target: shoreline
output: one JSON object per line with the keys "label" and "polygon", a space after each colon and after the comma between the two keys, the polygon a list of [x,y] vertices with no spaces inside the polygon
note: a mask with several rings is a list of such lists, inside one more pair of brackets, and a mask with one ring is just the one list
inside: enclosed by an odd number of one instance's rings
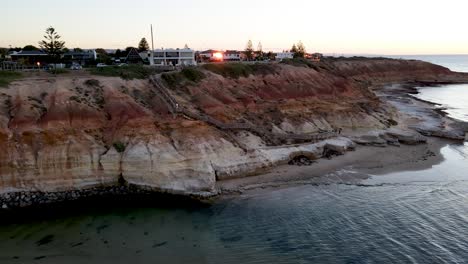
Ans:
{"label": "shoreline", "polygon": [[[216,181],[216,193],[203,193],[191,195],[163,191],[141,186],[123,184],[112,186],[100,186],[88,189],[56,192],[26,192],[6,193],[0,195],[0,212],[13,212],[18,209],[49,207],[59,204],[65,204],[70,202],[90,200],[103,197],[159,196],[170,197],[182,197],[189,200],[209,203],[211,199],[218,199],[251,190],[284,187],[301,184],[350,184],[359,185],[361,181],[370,177],[365,173],[382,174],[396,171],[415,170],[426,168],[443,161],[440,149],[454,140],[461,140],[454,127],[464,123],[452,119],[442,112],[435,108],[438,104],[421,100],[413,95],[419,82],[398,84],[395,90],[392,83],[378,88],[374,87],[373,91],[386,104],[394,105],[400,115],[397,128],[413,129],[427,137],[427,144],[422,144],[410,134],[410,143],[404,141],[408,135],[402,134],[396,136],[396,142],[390,142],[386,131],[380,131],[376,138],[361,140],[375,130],[369,129],[363,133],[343,135],[360,145],[353,153],[346,153],[329,160],[322,158],[310,166],[303,167],[286,165],[273,166],[260,175]],[[414,125],[411,114],[415,110],[425,113],[425,119]],[[418,103],[412,106],[414,109],[405,111],[398,108],[399,104],[409,104],[407,100]],[[380,141],[382,136],[386,141],[383,148]],[[450,125],[442,130],[441,123]],[[359,169],[361,173],[353,173],[354,169]]]}

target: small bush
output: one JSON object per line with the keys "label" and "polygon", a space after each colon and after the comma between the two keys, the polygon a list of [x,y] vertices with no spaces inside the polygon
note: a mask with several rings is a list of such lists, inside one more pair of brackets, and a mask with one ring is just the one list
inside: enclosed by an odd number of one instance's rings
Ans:
{"label": "small bush", "polygon": [[22,77],[22,74],[18,72],[4,71],[0,71],[0,87],[6,87],[13,81]]}
{"label": "small bush", "polygon": [[124,144],[121,142],[115,142],[113,145],[113,146],[116,150],[118,153],[122,153],[124,152],[126,148],[125,144]]}
{"label": "small bush", "polygon": [[89,79],[85,81],[84,84],[91,87],[98,87],[100,86],[100,82],[97,80],[93,79]]}
{"label": "small bush", "polygon": [[172,72],[174,73],[163,73],[161,76],[161,77],[170,87],[174,87],[179,85],[182,83],[183,79],[182,75],[176,72]]}
{"label": "small bush", "polygon": [[184,68],[181,72],[181,73],[184,77],[190,81],[197,83],[198,82],[205,78],[205,74],[196,68],[194,67],[190,67],[188,68]]}
{"label": "small bush", "polygon": [[69,100],[78,102],[79,104],[81,101],[81,99],[77,96],[73,96],[69,97]]}

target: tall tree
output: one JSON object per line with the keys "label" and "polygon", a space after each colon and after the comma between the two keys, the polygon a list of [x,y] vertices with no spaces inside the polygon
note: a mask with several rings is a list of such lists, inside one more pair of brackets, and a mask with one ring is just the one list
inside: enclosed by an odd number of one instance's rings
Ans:
{"label": "tall tree", "polygon": [[82,52],[84,51],[80,48],[74,48],[73,51],[76,52]]}
{"label": "tall tree", "polygon": [[257,48],[257,52],[256,50],[257,57],[259,60],[263,60],[263,54],[264,56],[262,44],[263,43],[259,42]]}
{"label": "tall tree", "polygon": [[56,31],[53,27],[50,27],[46,29],[46,33],[44,36],[44,40],[40,41],[39,44],[42,49],[51,56],[55,60],[57,60],[62,52],[65,46],[65,42],[60,40],[62,38],[61,37]]}
{"label": "tall tree", "polygon": [[148,42],[147,42],[146,38],[142,38],[139,43],[138,47],[138,51],[140,52],[147,51],[150,49],[149,46]]}
{"label": "tall tree", "polygon": [[246,47],[245,52],[245,54],[246,56],[249,61],[253,59],[254,55],[254,51],[252,42],[253,41],[249,40]]}
{"label": "tall tree", "polygon": [[298,50],[296,44],[293,44],[292,48],[291,48],[290,52],[297,53]]}
{"label": "tall tree", "polygon": [[295,57],[298,58],[304,58],[306,51],[306,49],[303,43],[301,42],[303,41],[299,41],[297,45],[297,52],[295,53]]}

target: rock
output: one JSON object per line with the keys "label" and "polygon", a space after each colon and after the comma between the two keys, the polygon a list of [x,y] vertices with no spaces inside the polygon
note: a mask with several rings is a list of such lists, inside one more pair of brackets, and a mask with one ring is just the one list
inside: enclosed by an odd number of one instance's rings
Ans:
{"label": "rock", "polygon": [[5,204],[3,204],[2,207],[2,209],[8,209],[8,206]]}
{"label": "rock", "polygon": [[410,145],[414,145],[418,144],[425,143],[427,142],[427,138],[426,138],[419,133],[415,131],[409,130],[404,130],[393,128],[384,133],[392,138],[393,138],[397,139],[399,143]]}

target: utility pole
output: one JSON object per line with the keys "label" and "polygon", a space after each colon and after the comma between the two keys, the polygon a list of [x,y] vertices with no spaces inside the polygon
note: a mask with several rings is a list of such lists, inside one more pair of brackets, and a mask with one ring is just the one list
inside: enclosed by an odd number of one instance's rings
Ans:
{"label": "utility pole", "polygon": [[151,26],[151,36],[152,48],[150,56],[150,65],[154,65],[154,43],[153,30],[152,23]]}

